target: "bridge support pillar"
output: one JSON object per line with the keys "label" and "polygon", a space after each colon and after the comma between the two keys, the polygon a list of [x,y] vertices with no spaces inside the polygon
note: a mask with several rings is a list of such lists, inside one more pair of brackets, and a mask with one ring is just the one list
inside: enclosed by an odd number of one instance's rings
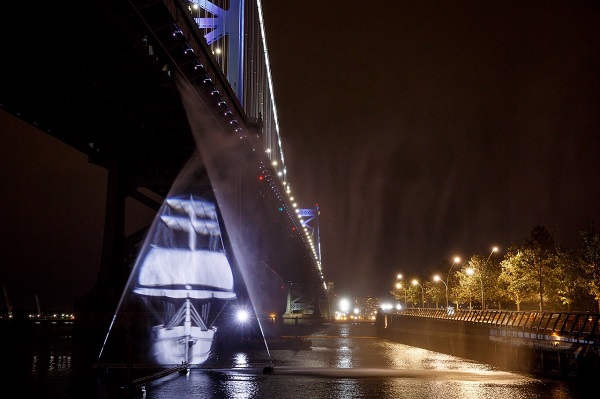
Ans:
{"label": "bridge support pillar", "polygon": [[97,285],[101,290],[120,293],[122,289],[122,285],[127,277],[127,271],[125,267],[124,236],[125,210],[125,202],[129,189],[129,177],[123,165],[117,161],[111,161],[107,166],[108,174],[105,213],[105,220],[100,268],[98,276]]}

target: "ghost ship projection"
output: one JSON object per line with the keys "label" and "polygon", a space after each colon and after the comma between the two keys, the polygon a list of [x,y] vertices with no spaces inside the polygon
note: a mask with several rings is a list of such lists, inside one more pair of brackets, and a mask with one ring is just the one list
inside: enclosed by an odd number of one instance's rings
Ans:
{"label": "ghost ship projection", "polygon": [[133,288],[134,294],[139,295],[150,309],[162,308],[167,310],[156,314],[161,323],[151,327],[150,355],[157,364],[200,364],[205,362],[209,357],[216,330],[209,322],[210,307],[219,301],[223,307],[227,301],[235,298],[233,274],[223,244],[217,211],[214,203],[192,195],[167,198],[159,211],[158,220],[154,227],[154,231],[138,270],[138,275]]}

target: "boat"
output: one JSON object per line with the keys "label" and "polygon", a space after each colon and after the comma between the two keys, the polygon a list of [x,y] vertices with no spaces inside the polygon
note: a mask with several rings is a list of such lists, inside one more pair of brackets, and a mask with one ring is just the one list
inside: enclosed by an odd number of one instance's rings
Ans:
{"label": "boat", "polygon": [[139,270],[133,292],[140,297],[159,323],[152,326],[150,332],[150,354],[157,365],[203,364],[209,358],[217,327],[209,319],[212,304],[219,303],[224,307],[227,302],[236,298],[232,269],[224,247],[216,205],[211,201],[192,195],[166,198],[161,207],[145,252],[140,260]]}

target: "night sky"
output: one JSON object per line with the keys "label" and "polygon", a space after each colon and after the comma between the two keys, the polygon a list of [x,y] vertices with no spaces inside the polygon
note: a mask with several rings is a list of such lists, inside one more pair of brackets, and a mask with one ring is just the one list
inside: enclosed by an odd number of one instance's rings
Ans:
{"label": "night sky", "polygon": [[[285,156],[293,193],[303,209],[319,204],[324,275],[340,294],[386,296],[397,273],[428,279],[433,271],[447,272],[453,256],[487,255],[495,244],[502,250],[528,236],[531,229],[539,224],[554,233],[557,242],[576,247],[579,232],[590,219],[600,224],[600,5],[591,1],[360,1],[268,0],[263,2],[269,51]],[[94,284],[100,258],[106,171],[88,163],[85,156],[0,110],[0,160],[2,193],[0,282],[6,285],[13,306],[34,308],[37,293],[43,308],[67,308]],[[126,227],[130,233],[152,218],[151,212],[131,202],[136,221]]]}
{"label": "night sky", "polygon": [[505,250],[511,242],[521,242],[537,224],[546,227],[560,243],[578,245],[578,232],[590,218],[600,224],[600,7],[597,2],[585,1],[304,1],[265,1],[267,35],[284,146],[293,191],[306,207],[318,202],[321,209],[322,252],[325,275],[333,280],[339,293],[380,295],[389,292],[397,272],[429,278],[432,271],[447,272],[454,255],[488,254],[494,244]]}

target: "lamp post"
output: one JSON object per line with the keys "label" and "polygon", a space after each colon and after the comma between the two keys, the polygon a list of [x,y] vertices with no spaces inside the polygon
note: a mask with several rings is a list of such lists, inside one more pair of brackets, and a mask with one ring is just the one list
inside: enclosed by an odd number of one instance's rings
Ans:
{"label": "lamp post", "polygon": [[424,308],[424,290],[422,284],[421,286],[415,278],[413,281],[412,279],[412,284],[415,285],[419,285],[421,289],[422,295],[422,308]]}
{"label": "lamp post", "polygon": [[407,289],[404,287],[403,287],[402,283],[398,282],[397,282],[395,286],[397,290],[404,289],[404,307],[406,310],[407,296]]}
{"label": "lamp post", "polygon": [[445,287],[446,293],[446,307],[447,309],[449,305],[448,292],[448,288],[447,283],[443,281],[439,275],[435,275],[434,277],[434,281],[437,282],[439,282],[438,281],[443,283]]}
{"label": "lamp post", "polygon": [[[456,256],[455,258],[454,256],[453,262],[448,272],[446,281],[446,285],[448,288],[449,281],[451,275],[451,271],[454,266],[456,263],[460,263],[461,260],[460,257]],[[455,305],[457,305],[456,307],[458,310],[458,303]]]}
{"label": "lamp post", "polygon": [[471,268],[467,268],[465,272],[469,275],[474,275],[478,277],[480,281],[481,285],[481,296],[482,310],[485,310],[484,293],[483,283],[481,278],[479,274],[475,270]]}
{"label": "lamp post", "polygon": [[[395,287],[399,290],[403,288],[402,283],[399,281],[403,279],[403,275],[401,274],[397,274],[396,282]],[[407,303],[406,294],[406,288],[404,288],[405,296],[404,304],[404,308],[406,308],[406,301]]]}
{"label": "lamp post", "polygon": [[486,261],[486,263],[488,263],[493,253],[498,251],[498,247],[493,247],[491,252]]}

